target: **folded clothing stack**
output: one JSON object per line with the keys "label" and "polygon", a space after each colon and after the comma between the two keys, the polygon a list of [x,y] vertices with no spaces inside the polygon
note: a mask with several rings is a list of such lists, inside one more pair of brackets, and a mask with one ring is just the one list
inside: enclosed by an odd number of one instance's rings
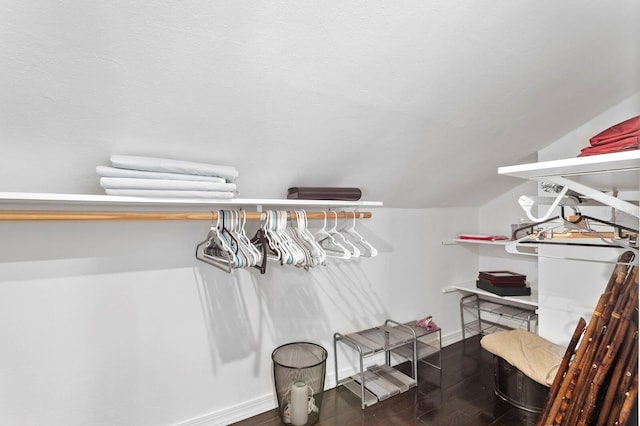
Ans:
{"label": "folded clothing stack", "polygon": [[590,146],[583,148],[578,157],[601,154],[640,149],[640,116],[636,116],[615,125],[590,138]]}
{"label": "folded clothing stack", "polygon": [[108,195],[162,198],[203,198],[226,199],[234,198],[237,191],[235,181],[238,175],[237,168],[230,166],[214,165],[202,163],[149,157],[118,155],[110,156],[111,166],[97,166],[96,171],[100,178],[100,184]]}

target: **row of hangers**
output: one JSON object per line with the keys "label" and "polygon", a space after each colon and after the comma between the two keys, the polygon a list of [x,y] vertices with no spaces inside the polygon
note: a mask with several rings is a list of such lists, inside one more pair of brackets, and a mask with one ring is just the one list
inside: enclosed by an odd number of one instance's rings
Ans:
{"label": "row of hangers", "polygon": [[[612,209],[612,221],[608,221],[591,216],[581,214],[580,206],[602,205],[594,200],[583,197],[578,193],[569,189],[567,185],[563,186],[546,182],[541,182],[540,187],[543,191],[556,193],[556,197],[543,215],[538,217],[534,216],[532,212],[533,208],[536,204],[547,204],[549,197],[538,197],[523,195],[517,201],[533,223],[520,227],[512,232],[512,240],[535,240],[539,242],[557,237],[584,237],[599,238],[604,245],[629,247],[637,250],[638,244],[638,230],[616,223],[615,214],[615,209]],[[557,222],[561,223],[556,227],[541,228],[540,225],[550,222]],[[596,229],[592,225],[603,225],[612,231],[603,231]],[[574,211],[573,215],[566,215],[566,207]],[[553,216],[553,213],[558,206],[561,214]],[[523,231],[527,232],[525,236],[521,238],[517,235]],[[614,197],[618,197],[618,191],[613,192]]]}
{"label": "row of hangers", "polygon": [[[639,230],[613,222],[587,215],[582,214],[578,208],[570,206],[575,214],[566,216],[564,206],[560,206],[560,215],[546,218],[536,222],[524,225],[512,231],[511,240],[535,240],[538,242],[551,239],[555,237],[585,237],[598,238],[605,244],[614,246],[622,244],[637,249],[638,241],[637,242]],[[594,228],[593,224],[603,225],[612,229],[609,232]],[[559,226],[542,228],[540,225],[551,222],[559,222]],[[524,236],[520,235],[524,231]]]}
{"label": "row of hangers", "polygon": [[304,209],[292,212],[269,210],[261,215],[263,222],[252,238],[248,238],[245,227],[247,217],[245,211],[222,210],[215,212],[215,222],[211,226],[205,239],[196,246],[196,259],[230,273],[233,269],[254,268],[265,274],[267,261],[277,262],[283,265],[292,265],[307,270],[327,263],[328,257],[345,260],[362,257],[375,257],[379,252],[355,229],[356,213],[348,213],[340,214],[346,218],[339,231],[338,213],[333,211],[323,212],[323,227],[314,233],[308,226],[308,216]]}
{"label": "row of hangers", "polygon": [[[633,228],[587,215],[582,214],[579,209],[574,206],[567,206],[574,211],[573,215],[566,215],[564,206],[560,205],[560,215],[551,217],[545,215],[544,219],[520,227],[512,231],[512,241],[506,245],[506,251],[511,253],[536,256],[540,256],[536,251],[520,250],[520,244],[562,244],[576,246],[582,246],[615,247],[627,249],[638,256],[638,230]],[[598,239],[601,243],[583,242],[584,238]],[[594,225],[609,227],[611,231],[606,231],[601,228],[595,228]],[[561,257],[567,260],[585,260],[580,258],[568,257]],[[613,263],[618,262],[603,261],[588,259],[592,262]],[[540,226],[548,223],[556,223],[556,226]]]}
{"label": "row of hangers", "polygon": [[[619,224],[579,213],[578,214],[565,217],[564,215],[555,216],[539,222],[526,224],[512,231],[512,240],[524,238],[535,239],[539,241],[556,237],[564,237],[564,236],[600,238],[606,243],[614,245],[621,240],[626,240],[632,244],[637,244],[638,230]],[[611,227],[612,231],[604,231],[593,228],[593,224],[605,225]],[[540,225],[551,222],[559,222],[559,226],[543,228]]]}

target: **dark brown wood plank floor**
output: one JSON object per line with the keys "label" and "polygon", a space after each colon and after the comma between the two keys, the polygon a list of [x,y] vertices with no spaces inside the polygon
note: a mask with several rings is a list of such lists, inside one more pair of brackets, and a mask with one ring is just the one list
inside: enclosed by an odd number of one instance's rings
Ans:
{"label": "dark brown wood plank floor", "polygon": [[[323,426],[335,426],[363,425],[370,426],[417,425],[502,426],[535,425],[537,415],[520,410],[505,402],[494,394],[492,355],[482,349],[479,344],[480,336],[476,336],[443,348],[442,357],[443,370],[441,376],[439,371],[422,363],[419,364],[419,386],[362,410],[358,398],[349,391],[341,387],[324,392],[318,425]],[[277,410],[275,409],[235,424],[235,426],[273,426],[282,424]],[[406,363],[398,367],[408,374],[410,365]]]}

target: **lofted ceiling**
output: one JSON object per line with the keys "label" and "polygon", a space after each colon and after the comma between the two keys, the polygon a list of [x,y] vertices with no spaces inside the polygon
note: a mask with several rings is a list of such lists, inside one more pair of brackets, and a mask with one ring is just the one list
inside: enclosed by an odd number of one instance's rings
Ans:
{"label": "lofted ceiling", "polygon": [[289,186],[355,186],[363,188],[366,199],[383,201],[389,207],[477,206],[520,182],[496,175],[499,166],[535,161],[535,152],[640,90],[640,4],[637,0],[495,1],[234,1],[133,1],[89,2],[77,0],[0,1],[0,129],[4,151],[0,159],[0,191],[101,193],[94,166],[108,164],[109,154],[146,155],[237,166],[240,198],[283,198]]}

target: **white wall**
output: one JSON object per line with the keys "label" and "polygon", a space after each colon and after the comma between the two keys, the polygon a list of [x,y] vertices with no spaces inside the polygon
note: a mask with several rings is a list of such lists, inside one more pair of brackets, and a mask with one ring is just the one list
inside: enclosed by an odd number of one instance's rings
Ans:
{"label": "white wall", "polygon": [[[539,334],[552,342],[564,346],[568,344],[580,318],[584,318],[588,323],[591,318],[598,301],[605,289],[615,267],[614,263],[599,263],[604,261],[615,262],[625,250],[611,247],[564,247],[544,246],[539,249],[540,256],[539,261],[540,287]],[[601,243],[597,240],[592,243]]]}
{"label": "white wall", "polygon": [[[373,219],[359,222],[358,228],[381,252],[378,257],[350,262],[336,261],[310,272],[272,265],[265,276],[255,271],[236,271],[230,275],[194,260],[195,245],[205,238],[208,224],[191,222],[0,223],[0,339],[3,343],[0,360],[0,424],[164,425],[186,423],[225,424],[273,407],[270,351],[280,344],[300,340],[315,341],[329,350],[327,377],[329,386],[334,381],[332,339],[333,332],[350,332],[378,324],[389,318],[406,321],[432,314],[449,341],[458,339],[460,328],[456,295],[441,293],[442,286],[467,280],[477,272],[476,255],[460,247],[441,245],[442,240],[454,236],[461,229],[476,230],[477,209],[443,209],[425,210],[375,209]],[[341,370],[350,370],[350,355],[343,350]]]}

